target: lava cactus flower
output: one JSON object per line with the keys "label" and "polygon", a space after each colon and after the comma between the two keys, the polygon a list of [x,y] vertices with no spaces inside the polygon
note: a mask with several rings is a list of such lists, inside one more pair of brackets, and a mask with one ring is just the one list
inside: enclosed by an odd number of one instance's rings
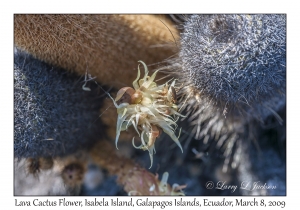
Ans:
{"label": "lava cactus flower", "polygon": [[117,148],[117,144],[120,134],[120,132],[128,129],[128,127],[133,126],[137,133],[141,141],[141,145],[137,147],[134,143],[134,137],[132,140],[133,145],[135,148],[149,151],[151,162],[151,168],[153,160],[153,155],[155,151],[155,141],[160,135],[162,131],[168,134],[177,145],[182,149],[181,145],[175,133],[177,126],[176,122],[179,117],[185,117],[178,113],[178,108],[176,104],[176,89],[175,84],[176,80],[170,81],[161,85],[157,85],[154,81],[158,71],[154,72],[151,76],[148,76],[148,69],[145,63],[141,61],[138,61],[143,64],[145,71],[144,77],[140,80],[140,70],[138,66],[138,73],[137,77],[133,82],[133,88],[129,87],[121,88],[118,92],[116,97],[113,101],[115,106],[117,109],[118,117],[116,131],[116,137],[115,142]]}

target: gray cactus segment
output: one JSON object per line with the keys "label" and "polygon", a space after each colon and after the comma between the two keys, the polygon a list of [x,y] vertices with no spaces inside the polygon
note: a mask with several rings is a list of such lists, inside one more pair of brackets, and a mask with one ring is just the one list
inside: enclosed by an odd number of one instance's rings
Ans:
{"label": "gray cactus segment", "polygon": [[171,58],[164,69],[166,73],[178,78],[178,84],[183,84],[179,93],[180,109],[186,116],[183,123],[182,136],[190,141],[192,139],[199,139],[205,145],[211,145],[223,152],[225,158],[223,168],[237,167],[242,143],[247,140],[259,139],[259,130],[266,120],[273,117],[283,127],[284,120],[277,112],[285,110],[286,98],[286,15],[260,15],[191,15],[186,18],[183,24],[183,30],[181,34],[178,57]]}
{"label": "gray cactus segment", "polygon": [[74,152],[79,149],[87,147],[100,138],[102,134],[102,126],[99,117],[99,111],[102,99],[98,96],[101,95],[96,90],[89,92],[82,90],[82,79],[61,69],[58,69],[33,58],[33,57],[19,51],[16,51],[14,59],[14,153],[16,157],[63,156]]}

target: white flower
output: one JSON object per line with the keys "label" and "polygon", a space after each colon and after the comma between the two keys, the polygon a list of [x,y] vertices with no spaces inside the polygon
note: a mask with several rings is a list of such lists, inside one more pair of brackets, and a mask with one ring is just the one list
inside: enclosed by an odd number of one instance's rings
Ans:
{"label": "white flower", "polygon": [[116,131],[116,138],[115,142],[117,148],[117,144],[121,131],[127,130],[128,127],[132,125],[141,139],[141,146],[135,146],[133,137],[132,143],[135,148],[149,151],[151,162],[151,168],[153,160],[153,155],[155,151],[155,146],[154,148],[155,141],[162,131],[168,134],[172,139],[180,148],[183,153],[182,148],[177,136],[174,134],[177,127],[176,121],[177,121],[179,117],[185,117],[177,112],[176,98],[175,79],[169,86],[168,82],[158,86],[154,81],[158,71],[155,71],[152,76],[148,76],[148,69],[145,63],[141,61],[138,61],[143,64],[145,71],[144,77],[140,80],[140,70],[138,66],[138,73],[137,77],[133,82],[133,88],[129,87],[124,87],[118,91],[114,104],[117,109],[118,117]]}

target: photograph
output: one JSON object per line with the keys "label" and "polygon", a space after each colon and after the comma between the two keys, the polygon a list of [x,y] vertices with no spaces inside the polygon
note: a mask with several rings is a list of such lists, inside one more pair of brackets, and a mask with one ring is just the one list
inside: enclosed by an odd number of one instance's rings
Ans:
{"label": "photograph", "polygon": [[[103,196],[219,196],[221,201],[224,196],[287,196],[286,143],[286,41],[287,13],[274,13],[156,14],[57,14],[13,13],[13,65],[14,151],[13,192],[18,206],[17,199],[26,196],[91,196],[91,200],[85,200],[85,206],[92,206],[101,201]],[[184,206],[182,200],[176,198],[175,206]],[[116,199],[110,205],[127,205]],[[244,206],[238,199],[233,204]],[[65,202],[62,197],[58,202]],[[201,204],[194,200],[196,206]]]}

